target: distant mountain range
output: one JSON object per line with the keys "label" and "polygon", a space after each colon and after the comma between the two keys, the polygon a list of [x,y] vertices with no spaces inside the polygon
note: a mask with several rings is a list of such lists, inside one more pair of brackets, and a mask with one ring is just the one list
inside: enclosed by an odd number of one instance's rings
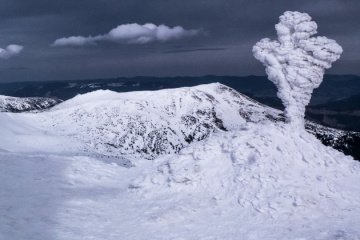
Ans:
{"label": "distant mountain range", "polygon": [[0,112],[21,112],[38,111],[47,109],[52,107],[61,102],[62,101],[56,98],[36,97],[27,97],[25,98],[11,97],[0,95]]}
{"label": "distant mountain range", "polygon": [[360,131],[360,94],[355,95],[341,99],[309,107],[307,111],[307,116],[313,120],[318,122],[324,125],[337,127],[346,130],[353,130]]}
{"label": "distant mountain range", "polygon": [[[122,92],[165,89],[183,87],[189,87],[204,84],[219,82],[253,98],[262,103],[279,109],[283,108],[281,102],[276,96],[276,87],[264,76],[248,76],[244,77],[226,76],[205,76],[201,77],[142,77],[102,79],[60,81],[0,83],[0,95],[20,97],[44,97],[57,98],[63,100],[69,99],[77,95],[101,89],[106,89],[118,92]],[[319,88],[315,90],[310,105],[307,109],[307,118],[327,126],[347,130],[360,131],[360,76],[350,75],[325,75],[324,81]]]}

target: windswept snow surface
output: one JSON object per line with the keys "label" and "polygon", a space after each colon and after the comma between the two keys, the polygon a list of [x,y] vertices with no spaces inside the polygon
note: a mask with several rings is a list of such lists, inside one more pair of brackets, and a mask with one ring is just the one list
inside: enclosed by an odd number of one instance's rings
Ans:
{"label": "windswept snow surface", "polygon": [[[221,123],[230,131],[211,131],[205,140],[190,144],[179,152],[155,158],[151,161],[144,159],[142,153],[132,160],[133,165],[124,167],[121,159],[99,157],[99,150],[91,150],[85,140],[100,137],[103,132],[86,135],[93,128],[102,124],[105,128],[117,110],[131,106],[139,106],[131,103],[150,98],[151,92],[124,95],[101,91],[88,95],[80,96],[57,106],[49,111],[38,113],[0,113],[0,239],[25,239],[29,240],[70,239],[117,239],[209,240],[246,239],[327,239],[360,239],[360,166],[358,162],[329,147],[324,146],[315,137],[304,131],[294,132],[285,123],[272,121],[255,111],[257,107],[252,104],[254,113],[246,118],[256,118],[256,123],[246,121],[245,117],[238,119],[239,112],[233,115],[234,120]],[[175,102],[173,113],[187,112],[195,106],[186,104],[186,98],[183,103]],[[157,116],[160,125],[165,118],[163,110],[147,113],[140,105],[139,113],[143,111],[145,117]],[[218,87],[201,87],[178,90],[208,93],[212,91],[215,96]],[[182,93],[162,91],[159,95],[159,104],[174,100],[164,97]],[[232,108],[215,111],[226,115]],[[182,125],[173,118],[171,127]],[[76,129],[81,136],[73,136],[69,133],[76,134]],[[198,105],[208,106],[205,100]],[[102,114],[89,116],[94,111]],[[245,104],[238,104],[246,108],[252,107]],[[215,100],[225,104],[226,100]],[[110,127],[116,129],[116,124]]]}

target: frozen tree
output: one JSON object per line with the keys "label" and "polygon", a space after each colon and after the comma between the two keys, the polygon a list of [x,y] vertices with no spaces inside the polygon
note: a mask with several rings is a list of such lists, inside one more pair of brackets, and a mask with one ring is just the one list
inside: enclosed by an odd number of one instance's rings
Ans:
{"label": "frozen tree", "polygon": [[319,86],[322,81],[325,69],[330,68],[332,63],[341,57],[342,47],[333,40],[323,37],[312,37],[317,31],[317,25],[308,14],[304,13],[286,11],[280,18],[280,22],[274,26],[277,32],[278,40],[272,40],[265,38],[258,42],[253,48],[253,53],[256,58],[265,65],[268,77],[276,86],[278,90],[277,94],[285,107],[285,111],[286,121],[297,127],[304,125],[305,107],[310,101],[313,90]]}

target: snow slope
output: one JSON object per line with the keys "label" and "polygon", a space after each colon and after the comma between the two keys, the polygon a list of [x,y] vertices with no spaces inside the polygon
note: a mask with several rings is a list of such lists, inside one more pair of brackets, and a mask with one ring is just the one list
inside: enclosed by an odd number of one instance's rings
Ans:
{"label": "snow slope", "polygon": [[[175,153],[192,142],[202,140],[210,136],[212,132],[231,130],[246,122],[258,122],[268,119],[274,121],[285,121],[281,112],[261,104],[247,97],[224,85],[216,83],[189,88],[184,88],[155,91],[120,93],[101,90],[78,96],[56,106],[49,111],[33,116],[42,128],[47,129],[55,135],[65,136],[85,143],[84,150],[109,157],[144,158],[151,159],[164,154]],[[351,153],[351,146],[352,134],[324,127],[308,122],[307,129],[328,144],[344,151]]]}
{"label": "snow slope", "polygon": [[[246,122],[245,117],[240,115],[238,111],[245,108],[249,111],[256,111],[258,107],[242,95],[238,94],[235,99],[231,94],[236,94],[221,84],[213,84],[190,88],[185,88],[166,90],[141,92],[119,93],[101,90],[78,96],[55,107],[49,112],[42,114],[43,127],[51,126],[58,131],[67,136],[72,136],[88,144],[90,148],[101,154],[117,156],[126,156],[130,158],[145,158],[152,159],[159,155],[177,152],[191,142],[201,140],[207,137],[216,130],[223,130],[232,128],[240,123]],[[275,114],[274,110],[268,108],[269,114]]]}
{"label": "snow slope", "polygon": [[[120,94],[107,91],[99,91],[74,98],[46,111],[38,113],[0,113],[0,233],[0,239],[25,239],[30,240],[67,239],[161,239],[171,240],[189,239],[200,240],[219,239],[360,239],[360,184],[360,163],[325,145],[305,131],[295,133],[289,126],[278,120],[279,114],[276,110],[262,106],[222,85],[213,84],[207,86],[150,92]],[[127,136],[138,136],[139,131],[131,132],[130,127],[140,130],[144,122],[146,133],[167,126],[180,135],[166,135],[168,145],[174,139],[184,144],[179,152],[174,151],[150,161],[145,160],[145,152],[130,154],[114,147],[106,159],[98,154],[108,154],[101,141],[117,141],[116,134],[123,133]],[[190,144],[183,140],[189,133],[204,134],[195,136],[204,140]],[[131,158],[133,164],[124,166],[123,161],[115,157]],[[189,126],[181,118],[188,115],[195,117]],[[141,117],[129,121],[130,112]],[[128,125],[130,121],[139,125]],[[222,126],[229,131],[221,131]]]}
{"label": "snow slope", "polygon": [[[305,132],[295,133],[286,125],[266,122],[262,124],[246,124],[240,129],[226,133],[219,133],[204,141],[195,144],[181,151],[179,155],[158,159],[152,168],[145,170],[144,174],[135,181],[132,186],[140,195],[150,199],[159,199],[159,193],[163,197],[162,201],[168,202],[167,198],[181,195],[184,199],[194,199],[187,205],[172,209],[164,203],[160,209],[153,211],[157,222],[167,223],[175,220],[175,225],[180,224],[185,220],[190,224],[193,220],[200,230],[195,229],[197,238],[212,236],[208,239],[359,239],[360,187],[357,183],[360,177],[360,164],[331,148],[324,146],[313,136]],[[176,219],[180,215],[185,219]]]}
{"label": "snow slope", "polygon": [[329,147],[325,147],[314,137],[305,132],[301,135],[292,134],[284,125],[268,122],[261,124],[244,124],[243,128],[229,132],[215,134],[205,140],[192,145],[175,154],[151,161],[138,161],[135,167],[125,168],[115,163],[110,163],[94,157],[56,153],[28,153],[0,152],[0,239],[65,239],[115,239],[252,239],[359,239],[360,203],[360,164]]}

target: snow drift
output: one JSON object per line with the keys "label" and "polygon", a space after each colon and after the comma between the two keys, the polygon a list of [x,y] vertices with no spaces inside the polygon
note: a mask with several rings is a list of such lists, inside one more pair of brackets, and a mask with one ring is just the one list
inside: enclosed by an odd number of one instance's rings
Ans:
{"label": "snow drift", "polygon": [[[263,124],[245,123],[242,128],[226,133],[217,133],[207,140],[192,145],[181,151],[180,154],[155,160],[152,168],[146,170],[131,186],[134,191],[147,198],[158,198],[159,192],[164,196],[186,196],[190,198],[197,199],[207,205],[206,214],[214,213],[218,208],[227,209],[217,215],[221,223],[234,221],[239,223],[234,229],[230,228],[226,231],[219,233],[211,228],[207,230],[207,234],[216,236],[220,239],[237,239],[233,236],[242,236],[242,239],[357,239],[360,235],[356,222],[360,221],[359,215],[360,207],[360,187],[356,183],[360,178],[360,164],[332,149],[323,145],[312,134],[293,132],[287,124],[267,122]],[[159,210],[158,222],[170,220],[168,215]],[[197,215],[205,214],[190,211],[188,219],[196,219]],[[189,207],[197,210],[196,204],[192,203]],[[206,226],[206,220],[202,221],[199,225]]]}

